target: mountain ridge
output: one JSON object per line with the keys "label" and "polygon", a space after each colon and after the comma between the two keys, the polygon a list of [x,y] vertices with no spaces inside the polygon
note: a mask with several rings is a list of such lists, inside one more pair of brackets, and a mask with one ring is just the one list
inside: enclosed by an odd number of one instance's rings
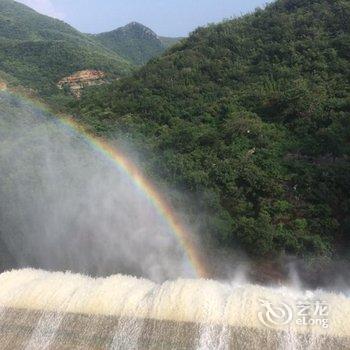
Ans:
{"label": "mountain ridge", "polygon": [[112,77],[127,75],[132,69],[132,65],[121,57],[101,45],[64,22],[38,13],[29,7],[11,0],[0,0],[0,70],[12,77],[24,86],[36,90],[46,96],[57,93],[56,83],[62,78],[80,70],[97,68],[103,70]]}
{"label": "mountain ridge", "polygon": [[[31,8],[13,0],[0,0],[0,75],[7,76],[9,84],[20,84],[27,88],[34,90],[46,97],[59,95],[63,98],[64,92],[57,89],[57,83],[62,79],[84,70],[97,70],[105,72],[108,79],[112,80],[129,74],[135,69],[135,62],[129,59],[129,55],[124,52],[119,53],[103,44],[100,40],[96,40],[94,36],[82,33],[63,21],[40,14]],[[137,56],[142,58],[137,64],[143,64],[150,58],[161,54],[165,49],[154,32],[140,24],[133,22],[124,29],[129,30],[136,26],[146,28],[142,30],[145,37],[137,42]],[[153,42],[157,44],[148,45],[148,41]]]}
{"label": "mountain ridge", "polygon": [[110,49],[127,60],[137,65],[142,65],[149,61],[150,59],[160,55],[169,47],[177,43],[181,39],[175,38],[159,37],[153,30],[140,23],[133,21],[124,26],[115,29],[111,31],[90,35],[92,37],[106,47]]}

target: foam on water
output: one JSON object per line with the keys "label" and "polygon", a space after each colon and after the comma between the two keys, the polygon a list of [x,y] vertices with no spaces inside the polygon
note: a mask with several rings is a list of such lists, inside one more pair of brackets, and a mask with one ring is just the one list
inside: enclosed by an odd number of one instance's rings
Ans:
{"label": "foam on water", "polygon": [[[275,308],[283,303],[289,305],[293,312],[293,321],[284,326],[282,323],[273,326],[278,329],[304,333],[320,334],[341,337],[350,337],[350,299],[342,294],[334,294],[321,291],[298,291],[286,287],[270,288],[249,284],[222,283],[209,280],[189,280],[181,279],[160,284],[156,284],[148,280],[119,275],[95,279],[77,274],[65,273],[51,273],[41,270],[25,269],[17,271],[6,272],[0,275],[0,307],[36,310],[44,310],[48,312],[75,313],[91,315],[110,315],[127,318],[132,321],[138,319],[150,319],[183,322],[190,322],[200,324],[203,330],[199,344],[200,348],[212,340],[211,334],[217,331],[209,325],[220,325],[224,327],[246,327],[260,329],[266,328],[259,318],[259,312],[265,312],[261,304],[261,300],[269,301]],[[329,327],[325,328],[320,325],[297,325],[294,320],[298,316],[294,306],[301,301],[316,302],[321,301],[327,304],[329,308]],[[219,334],[218,339],[224,339],[226,334]],[[130,325],[126,324],[124,328],[127,332]]]}

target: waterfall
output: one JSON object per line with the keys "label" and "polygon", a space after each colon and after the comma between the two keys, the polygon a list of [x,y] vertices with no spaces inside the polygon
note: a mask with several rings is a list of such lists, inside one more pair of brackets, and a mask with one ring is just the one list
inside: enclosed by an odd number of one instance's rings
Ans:
{"label": "waterfall", "polygon": [[30,350],[47,349],[52,342],[56,334],[61,322],[63,318],[63,314],[55,312],[44,312],[32,334],[28,344],[25,348],[25,350]]}
{"label": "waterfall", "polygon": [[0,275],[0,306],[4,316],[0,318],[0,344],[12,344],[14,349],[47,349],[59,347],[93,349],[97,347],[111,349],[259,349],[267,347],[271,349],[344,349],[350,347],[350,298],[343,294],[328,293],[321,290],[313,291],[303,291],[285,287],[264,287],[247,283],[221,282],[209,280],[181,279],[157,284],[147,280],[117,274],[106,278],[93,278],[71,273],[52,273],[41,270],[24,269],[7,272]]}
{"label": "waterfall", "polygon": [[[215,350],[244,349],[289,350],[350,349],[350,294],[302,290],[296,274],[291,270],[292,279],[297,287],[264,287],[248,283],[244,278],[227,281],[192,279],[196,275],[192,265],[201,267],[198,251],[191,246],[181,246],[174,220],[169,220],[146,195],[149,191],[138,187],[135,181],[112,162],[91,149],[91,144],[82,136],[64,128],[52,117],[13,96],[0,93],[0,165],[2,169],[0,180],[0,215],[1,269],[30,266],[51,270],[71,270],[96,276],[111,276],[95,278],[79,274],[30,269],[22,269],[5,272],[0,275],[0,349],[44,349],[182,349]],[[124,275],[146,276],[152,280]],[[125,274],[112,275],[118,271]]]}

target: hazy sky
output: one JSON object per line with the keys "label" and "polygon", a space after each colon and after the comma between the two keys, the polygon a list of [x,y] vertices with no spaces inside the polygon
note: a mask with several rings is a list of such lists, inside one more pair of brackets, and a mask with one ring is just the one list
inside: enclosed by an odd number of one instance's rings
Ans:
{"label": "hazy sky", "polygon": [[153,29],[157,34],[165,36],[184,36],[199,26],[214,22],[222,21],[222,19],[240,15],[255,9],[257,7],[263,6],[270,0],[16,0],[34,8],[42,13],[64,20],[78,29],[84,32],[95,33],[111,30],[124,25],[132,21],[137,21]]}

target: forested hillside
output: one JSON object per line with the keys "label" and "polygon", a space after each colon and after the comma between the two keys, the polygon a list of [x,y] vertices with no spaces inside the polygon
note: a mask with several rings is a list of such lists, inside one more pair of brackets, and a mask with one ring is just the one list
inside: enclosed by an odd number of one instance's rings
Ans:
{"label": "forested hillside", "polygon": [[152,30],[137,22],[132,22],[125,26],[112,31],[91,36],[98,42],[115,52],[122,57],[136,65],[142,65],[148,62],[152,58],[160,55],[169,47],[175,44],[180,39],[174,38],[158,37]]}
{"label": "forested hillside", "polygon": [[58,80],[77,71],[85,69],[99,69],[105,71],[113,76],[123,76],[131,71],[132,65],[116,54],[96,42],[87,35],[81,33],[62,21],[42,15],[27,7],[12,0],[0,0],[0,70],[11,76],[25,86],[35,89],[43,95],[48,95],[54,93]]}
{"label": "forested hillside", "polygon": [[[33,89],[42,97],[47,98],[59,93],[56,85],[61,79],[82,70],[96,70],[103,71],[110,79],[119,78],[131,73],[135,66],[144,64],[152,58],[160,55],[169,47],[178,42],[181,38],[173,38],[159,37],[150,29],[136,22],[110,32],[94,35],[83,34],[62,21],[39,14],[30,8],[12,0],[0,0],[0,77],[7,76],[7,82]],[[51,100],[55,105],[61,105],[66,103],[62,93]]]}
{"label": "forested hillside", "polygon": [[220,246],[243,246],[253,256],[275,256],[284,252],[306,256],[332,256],[335,252],[347,254],[350,241],[350,114],[349,75],[350,31],[350,3],[346,0],[278,0],[263,9],[237,19],[198,29],[186,40],[168,51],[161,57],[153,60],[130,77],[95,91],[88,92],[77,107],[83,121],[96,133],[106,136],[116,134],[131,141],[146,159],[147,171],[155,178],[173,188],[181,189],[185,196],[173,198],[174,205],[188,210],[194,219],[201,219],[201,234],[211,236]]}

